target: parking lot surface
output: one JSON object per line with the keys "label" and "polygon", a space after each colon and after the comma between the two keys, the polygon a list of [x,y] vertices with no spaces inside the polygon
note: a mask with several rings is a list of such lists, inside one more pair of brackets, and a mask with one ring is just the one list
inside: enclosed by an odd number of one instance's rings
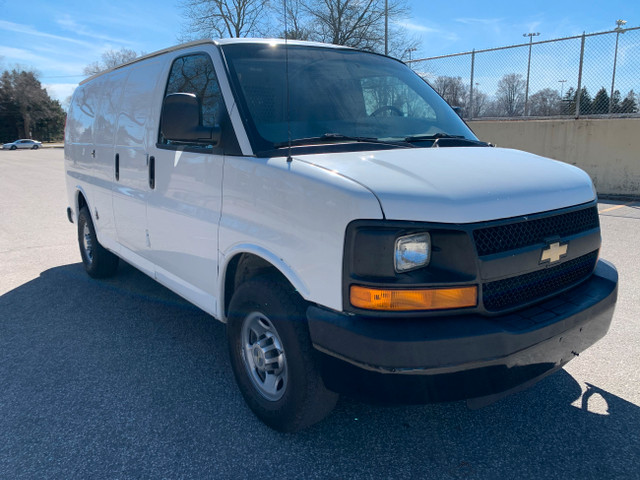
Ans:
{"label": "parking lot surface", "polygon": [[480,410],[468,410],[464,402],[418,406],[379,406],[341,398],[335,411],[325,421],[293,436],[274,432],[258,421],[246,407],[234,383],[227,355],[224,326],[123,262],[116,278],[96,281],[85,275],[77,248],[75,226],[66,221],[63,152],[60,148],[34,151],[0,152],[0,456],[0,479],[172,478],[254,478],[407,479],[640,479],[640,288],[640,202],[600,202],[603,237],[602,257],[615,263],[620,273],[619,300],[611,329],[604,339],[556,373],[531,388]]}

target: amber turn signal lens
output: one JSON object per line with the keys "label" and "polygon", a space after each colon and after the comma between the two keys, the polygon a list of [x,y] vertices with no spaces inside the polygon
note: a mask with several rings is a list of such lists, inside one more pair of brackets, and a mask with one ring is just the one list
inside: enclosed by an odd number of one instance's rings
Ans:
{"label": "amber turn signal lens", "polygon": [[414,290],[378,289],[352,285],[350,291],[350,303],[357,308],[381,311],[407,311],[452,309],[477,306],[477,286],[450,288],[424,289]]}

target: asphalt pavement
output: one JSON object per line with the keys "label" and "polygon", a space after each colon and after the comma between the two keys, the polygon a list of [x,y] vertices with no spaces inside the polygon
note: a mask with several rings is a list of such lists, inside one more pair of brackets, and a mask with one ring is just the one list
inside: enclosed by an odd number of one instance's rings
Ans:
{"label": "asphalt pavement", "polygon": [[77,246],[75,226],[67,222],[62,149],[44,149],[36,151],[0,151],[0,436],[0,479],[205,479],[306,478],[349,479],[640,479],[640,321],[638,317],[640,273],[640,202],[600,202],[603,237],[602,257],[614,262],[620,273],[619,301],[609,335],[558,372],[527,390],[479,410],[469,410],[464,402],[418,406],[378,406],[342,397],[335,411],[324,421],[296,435],[275,433],[256,419],[245,405],[235,385],[227,355],[224,326],[123,262],[116,278],[93,281],[83,271]]}

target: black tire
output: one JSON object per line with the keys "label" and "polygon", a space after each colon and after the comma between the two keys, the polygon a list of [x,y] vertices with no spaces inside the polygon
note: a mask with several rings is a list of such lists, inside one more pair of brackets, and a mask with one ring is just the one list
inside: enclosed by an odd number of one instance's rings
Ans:
{"label": "black tire", "polygon": [[[247,404],[257,417],[270,427],[280,432],[296,432],[325,418],[333,409],[339,396],[325,387],[320,374],[316,352],[310,341],[306,317],[306,304],[289,285],[273,277],[258,277],[239,286],[231,300],[227,326],[227,333],[231,363],[238,386]],[[284,382],[280,377],[273,389],[265,387],[269,382],[261,383],[262,372],[266,378],[270,374],[259,370],[260,356],[265,349],[269,350],[262,357],[265,370],[272,368],[272,379],[284,374]],[[260,342],[249,334],[243,336],[243,331],[255,332],[248,328],[256,324],[267,329]],[[254,338],[253,349],[249,349],[250,338]],[[264,363],[271,363],[268,367]]]}
{"label": "black tire", "polygon": [[87,207],[80,208],[78,219],[78,243],[82,259],[85,269],[90,276],[94,278],[104,278],[114,275],[118,267],[119,259],[118,257],[104,248],[98,241],[93,223]]}
{"label": "black tire", "polygon": [[15,150],[18,148],[14,145],[13,144],[10,148],[10,150]]}
{"label": "black tire", "polygon": [[37,145],[33,145],[32,149],[35,150],[36,150],[40,147]]}

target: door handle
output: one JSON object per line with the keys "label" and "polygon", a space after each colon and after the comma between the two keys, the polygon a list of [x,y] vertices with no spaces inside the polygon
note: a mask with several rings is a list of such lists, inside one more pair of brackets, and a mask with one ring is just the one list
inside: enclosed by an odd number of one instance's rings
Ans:
{"label": "door handle", "polygon": [[115,177],[116,181],[119,181],[119,170],[120,166],[119,155],[117,152],[115,155]]}
{"label": "door handle", "polygon": [[151,189],[155,189],[155,158],[154,156],[150,156],[149,158],[148,156],[149,176],[149,186]]}

